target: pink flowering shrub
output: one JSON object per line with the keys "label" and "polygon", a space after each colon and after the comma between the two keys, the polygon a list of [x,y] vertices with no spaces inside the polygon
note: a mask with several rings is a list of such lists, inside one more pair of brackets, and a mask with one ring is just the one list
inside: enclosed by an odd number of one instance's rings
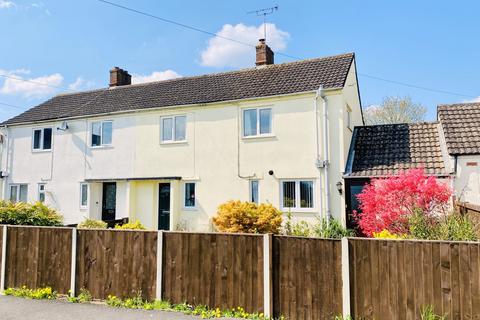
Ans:
{"label": "pink flowering shrub", "polygon": [[408,219],[411,215],[420,213],[424,215],[431,216],[435,213],[446,209],[452,194],[451,188],[445,183],[441,183],[434,177],[430,176],[426,176],[423,169],[412,169],[393,176],[381,179],[373,179],[363,190],[358,196],[360,203],[361,213],[357,215],[358,224],[363,233],[367,236],[372,237],[374,233],[378,233],[387,230],[393,234],[402,235],[409,233]]}

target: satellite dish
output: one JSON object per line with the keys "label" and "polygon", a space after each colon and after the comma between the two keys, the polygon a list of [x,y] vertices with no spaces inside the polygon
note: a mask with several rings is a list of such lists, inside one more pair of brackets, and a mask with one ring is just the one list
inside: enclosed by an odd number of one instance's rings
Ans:
{"label": "satellite dish", "polygon": [[67,122],[65,121],[63,122],[62,122],[60,126],[56,129],[61,131],[65,131],[69,128]]}

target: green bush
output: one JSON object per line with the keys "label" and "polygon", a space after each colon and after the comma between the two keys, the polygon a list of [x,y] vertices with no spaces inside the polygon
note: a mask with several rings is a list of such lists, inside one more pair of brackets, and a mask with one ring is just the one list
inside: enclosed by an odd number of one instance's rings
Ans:
{"label": "green bush", "polygon": [[312,227],[307,222],[302,220],[302,221],[295,222],[293,221],[291,211],[286,214],[287,218],[285,224],[282,231],[283,234],[302,237],[307,237],[311,236],[313,232]]}
{"label": "green bush", "polygon": [[146,230],[146,228],[141,224],[139,220],[138,220],[133,223],[128,223],[121,225],[117,224],[116,226],[115,224],[115,229],[124,230]]}
{"label": "green bush", "polygon": [[475,228],[473,222],[466,216],[462,216],[454,213],[441,217],[433,217],[420,213],[414,213],[409,218],[409,229],[410,233],[409,237],[416,239],[435,240],[458,241],[475,241],[478,239],[475,232]]}
{"label": "green bush", "polygon": [[82,229],[106,229],[107,227],[107,223],[103,221],[99,220],[89,219],[87,219],[82,222],[78,224],[77,228]]}
{"label": "green bush", "polygon": [[332,218],[328,219],[322,218],[314,225],[313,230],[313,234],[317,237],[324,238],[339,239],[343,237],[351,237],[355,236],[355,231],[346,228],[342,225],[340,221]]}
{"label": "green bush", "polygon": [[420,320],[445,320],[447,319],[445,315],[439,315],[435,314],[433,306],[429,305],[431,306],[425,306],[421,308],[420,316]]}
{"label": "green bush", "polygon": [[0,224],[19,225],[46,226],[61,226],[63,223],[63,217],[57,213],[54,209],[52,209],[40,202],[32,204],[20,202],[15,203],[4,201],[0,201]]}
{"label": "green bush", "polygon": [[36,289],[30,289],[25,286],[24,286],[20,288],[7,288],[4,292],[5,295],[10,295],[12,296],[33,299],[45,299],[52,300],[57,298],[57,292],[53,291],[51,287],[40,288]]}

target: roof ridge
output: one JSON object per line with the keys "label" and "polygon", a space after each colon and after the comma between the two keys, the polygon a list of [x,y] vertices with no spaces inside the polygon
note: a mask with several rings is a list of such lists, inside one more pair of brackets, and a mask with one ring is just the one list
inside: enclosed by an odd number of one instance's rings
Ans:
{"label": "roof ridge", "polygon": [[153,85],[160,83],[165,83],[192,79],[196,79],[205,77],[216,76],[227,74],[234,74],[247,72],[252,71],[272,69],[292,65],[324,60],[336,59],[350,56],[354,57],[355,53],[353,52],[348,52],[346,53],[321,57],[311,58],[277,64],[266,65],[259,67],[253,67],[234,70],[217,72],[188,76],[184,76],[170,79],[147,82],[113,87],[106,87],[95,89],[83,91],[71,92],[67,92],[61,93],[55,96],[61,96],[94,92],[104,90],[115,90],[146,86]]}
{"label": "roof ridge", "polygon": [[358,126],[355,127],[358,128],[373,127],[388,126],[407,125],[409,126],[414,125],[427,125],[425,124],[432,125],[439,124],[439,121],[421,121],[423,122],[407,123],[406,122],[400,123],[381,124],[368,125]]}
{"label": "roof ridge", "polygon": [[445,104],[441,104],[437,105],[437,108],[444,107],[448,107],[465,106],[473,106],[480,105],[480,101],[476,102],[469,102],[459,103]]}

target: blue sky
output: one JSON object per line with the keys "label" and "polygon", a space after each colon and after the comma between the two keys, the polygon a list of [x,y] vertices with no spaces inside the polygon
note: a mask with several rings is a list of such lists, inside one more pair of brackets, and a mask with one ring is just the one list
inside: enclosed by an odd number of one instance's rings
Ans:
{"label": "blue sky", "polygon": [[[383,97],[391,95],[408,95],[429,108],[428,119],[435,119],[437,104],[471,100],[480,95],[480,84],[478,80],[480,47],[478,17],[480,3],[473,1],[463,1],[453,5],[451,1],[367,1],[350,0],[340,1],[220,1],[208,0],[198,1],[110,0],[117,3],[229,37],[254,44],[261,33],[262,18],[245,12],[278,4],[280,9],[269,18],[267,41],[278,51],[295,57],[308,58],[351,52],[356,52],[358,73],[433,89],[467,95],[461,96],[427,91],[362,76],[358,76],[363,106],[379,104]],[[96,0],[69,1],[51,0],[0,0],[0,74],[50,84],[46,86],[0,77],[0,102],[26,108],[37,104],[57,93],[67,90],[85,90],[108,85],[108,69],[118,66],[128,70],[138,82],[230,70],[252,66],[254,62],[253,49],[109,6]],[[0,105],[0,121],[21,113],[21,109]],[[276,62],[287,62],[293,59],[277,55]]]}

